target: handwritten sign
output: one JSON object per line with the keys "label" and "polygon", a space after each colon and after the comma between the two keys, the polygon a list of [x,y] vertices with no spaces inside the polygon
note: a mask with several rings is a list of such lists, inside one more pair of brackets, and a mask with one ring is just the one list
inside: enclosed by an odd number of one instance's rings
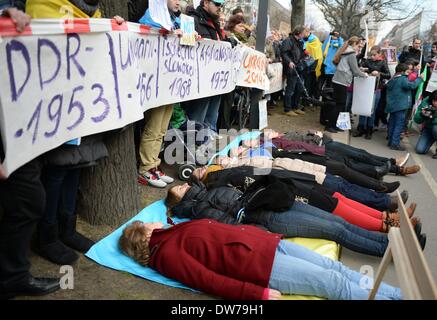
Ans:
{"label": "handwritten sign", "polygon": [[238,86],[258,88],[267,91],[270,89],[270,85],[269,80],[266,73],[268,63],[265,54],[259,52],[250,48],[243,46],[238,46],[234,49],[241,52],[242,62],[238,71],[236,75],[236,83]]}
{"label": "handwritten sign", "polygon": [[280,91],[284,89],[283,71],[283,67],[282,63],[273,63],[268,65],[267,71],[267,75],[269,79],[270,85],[270,87],[268,91],[266,91],[266,94],[269,94],[274,93]]}
{"label": "handwritten sign", "polygon": [[369,116],[373,113],[376,79],[376,77],[370,76],[366,78],[356,77],[355,76],[354,80],[352,113],[364,116]]}
{"label": "handwritten sign", "polygon": [[350,112],[340,112],[337,121],[336,126],[339,128],[343,130],[351,130]]}
{"label": "handwritten sign", "polygon": [[181,38],[180,44],[183,45],[195,46],[196,41],[195,34],[195,25],[194,18],[183,14],[180,16],[181,20],[181,28],[183,32],[183,34]]}
{"label": "handwritten sign", "polygon": [[259,101],[259,130],[263,129],[267,127],[268,127],[268,119],[267,104],[267,100],[265,99],[263,99]]}

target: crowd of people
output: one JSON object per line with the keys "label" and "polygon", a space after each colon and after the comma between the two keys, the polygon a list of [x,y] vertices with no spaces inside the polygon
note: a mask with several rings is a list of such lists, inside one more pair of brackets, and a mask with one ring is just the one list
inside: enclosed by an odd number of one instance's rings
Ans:
{"label": "crowd of people", "polygon": [[[388,246],[387,232],[400,224],[397,199],[389,194],[399,188],[400,182],[387,183],[382,180],[389,173],[401,176],[418,173],[420,166],[406,166],[408,155],[396,158],[384,158],[334,141],[321,132],[288,132],[284,134],[266,131],[261,133],[261,140],[246,142],[226,156],[217,158],[215,165],[195,169],[189,183],[170,187],[166,201],[170,214],[194,220],[167,229],[161,224],[146,224],[136,222],[126,228],[120,240],[121,250],[143,265],[149,266],[170,277],[208,293],[234,299],[277,299],[283,294],[317,295],[331,299],[366,299],[369,292],[359,286],[360,274],[300,246],[283,241],[282,237],[305,237],[332,240],[354,251],[381,257]],[[59,290],[59,279],[32,277],[27,254],[33,231],[36,225],[35,253],[56,264],[69,266],[79,259],[77,252],[85,253],[95,243],[76,231],[76,203],[81,170],[94,165],[109,155],[102,134],[82,138],[80,146],[65,144],[44,154],[22,166],[6,178],[5,170],[0,164],[0,197],[3,216],[0,225],[0,298],[8,298],[20,295],[43,295]],[[388,137],[390,148],[401,151],[400,135],[405,126],[406,110],[411,109],[413,92],[423,80],[423,75],[411,76],[425,67],[425,63],[414,60],[421,45],[400,56],[395,76],[391,77],[380,47],[371,47],[369,60],[359,56],[365,46],[363,38],[353,37],[345,42],[337,32],[332,32],[323,44],[307,27],[298,26],[287,36],[274,29],[266,40],[265,53],[269,63],[282,62],[286,87],[283,96],[285,115],[294,117],[305,114],[302,105],[302,95],[317,101],[326,86],[333,87],[334,104],[325,103],[321,121],[329,133],[341,131],[336,125],[338,114],[347,108],[353,77],[375,76],[380,79],[376,88],[377,101],[385,100],[384,111],[390,114]],[[162,170],[160,155],[163,139],[169,127],[180,127],[189,120],[200,124],[209,130],[212,139],[221,139],[217,130],[232,127],[233,93],[156,107],[145,112],[144,121],[137,123],[138,183],[163,188],[176,181]],[[255,27],[246,22],[242,10],[237,7],[227,19],[221,11],[226,0],[202,0],[197,8],[187,7],[184,12],[195,19],[196,38],[230,42],[232,46],[243,45],[256,48]],[[22,1],[0,0],[1,15],[12,19],[19,33],[34,19],[63,18],[60,2],[32,0]],[[423,128],[416,151],[425,154],[437,139],[437,91],[422,101],[413,119]],[[98,0],[63,0],[74,9],[75,18],[101,18]],[[156,28],[162,28],[148,9],[129,2],[129,21]],[[376,107],[371,117],[360,117],[356,136],[364,135],[370,140],[378,114],[386,121]],[[181,36],[180,0],[166,0],[173,32]],[[264,93],[258,89],[250,89],[251,114],[249,129],[259,129],[258,103]],[[416,207],[414,201],[407,210],[421,247],[425,249],[426,235],[422,233],[420,219],[414,216]],[[400,289],[383,284],[377,294],[378,299],[403,299]],[[282,96],[281,92],[271,95],[270,103],[274,105]],[[268,169],[264,175],[255,174],[254,168]],[[4,159],[3,143],[0,136],[0,160]],[[119,24],[126,23],[122,17],[116,16],[112,19]],[[403,190],[402,201],[407,202],[408,192]],[[245,261],[247,267],[241,268],[240,261]],[[433,61],[437,51],[433,46]]]}

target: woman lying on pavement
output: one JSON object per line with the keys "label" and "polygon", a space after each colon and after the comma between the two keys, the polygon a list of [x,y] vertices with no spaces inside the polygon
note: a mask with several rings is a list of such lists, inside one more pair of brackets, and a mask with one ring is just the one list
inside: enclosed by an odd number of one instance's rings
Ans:
{"label": "woman lying on pavement", "polygon": [[[243,192],[233,187],[219,187],[209,190],[200,182],[193,182],[192,186],[187,183],[171,188],[166,199],[167,207],[172,214],[179,218],[200,219],[207,218],[230,224],[255,224],[263,227],[272,232],[283,234],[287,237],[319,238],[334,241],[351,250],[365,254],[376,256],[383,256],[388,244],[387,234],[369,231],[351,224],[339,217],[310,205],[294,200],[294,196],[287,186],[285,191],[279,188],[262,190],[262,188],[248,192]],[[416,227],[417,235],[423,249],[426,241],[426,235],[420,235],[420,229]]]}
{"label": "woman lying on pavement", "polygon": [[[346,267],[341,263],[322,256],[302,246],[283,240],[281,234],[271,233],[249,225],[233,226],[206,219],[186,222],[165,229],[162,223],[143,223],[137,220],[126,227],[119,241],[120,249],[143,266],[153,268],[165,276],[177,280],[186,285],[212,295],[234,300],[238,299],[251,300],[279,300],[283,294],[313,295],[334,300],[364,300],[368,298],[369,290],[359,285],[363,275]],[[381,300],[402,300],[401,289],[382,283],[375,298]]]}
{"label": "woman lying on pavement", "polygon": [[[397,209],[397,199],[391,197],[387,194],[379,192],[392,192],[399,187],[399,182],[387,183],[367,177],[359,173],[355,175],[356,179],[352,179],[362,185],[357,185],[349,182],[344,178],[325,173],[325,167],[306,162],[300,160],[285,158],[270,159],[269,157],[261,156],[256,156],[251,158],[235,158],[221,157],[216,159],[218,166],[210,166],[207,171],[202,169],[203,174],[220,169],[237,167],[242,166],[250,166],[260,168],[270,169],[274,168],[279,169],[284,169],[294,174],[299,174],[303,173],[308,174],[314,179],[310,181],[305,180],[314,184],[318,184],[329,190],[340,193],[349,198],[364,204],[372,208],[380,210],[389,210],[393,211]],[[401,193],[404,204],[408,198],[408,192],[404,191]]]}
{"label": "woman lying on pavement", "polygon": [[[245,166],[228,169],[220,170],[208,173],[206,168],[199,168],[194,171],[192,177],[196,179],[200,178],[202,182],[206,185],[207,189],[212,189],[225,186],[231,186],[245,192],[258,181],[266,185],[270,183],[269,179],[271,178],[272,184],[278,180],[290,186],[295,194],[298,200],[320,209],[338,216],[350,223],[370,231],[388,232],[391,226],[399,227],[399,214],[396,212],[385,211],[381,212],[348,198],[337,192],[333,192],[321,186],[314,183],[314,177],[310,175],[286,170],[276,169],[270,169],[264,170],[254,167]],[[408,210],[409,218],[413,217],[416,206],[413,202]]]}
{"label": "woman lying on pavement", "polygon": [[342,163],[352,169],[374,178],[380,179],[389,172],[398,175],[405,175],[417,173],[421,167],[417,165],[406,167],[405,165],[410,155],[408,154],[398,159],[381,157],[376,155],[371,154],[362,149],[356,148],[349,145],[334,141],[325,135],[321,134],[323,138],[320,138],[320,133],[313,134],[319,139],[314,138],[313,142],[318,141],[323,145],[317,145],[303,141],[305,137],[299,138],[298,133],[294,132],[282,134],[270,130],[265,132],[265,138],[270,140],[277,149],[288,151],[305,150],[305,152],[296,154],[294,158],[328,166],[334,161]]}

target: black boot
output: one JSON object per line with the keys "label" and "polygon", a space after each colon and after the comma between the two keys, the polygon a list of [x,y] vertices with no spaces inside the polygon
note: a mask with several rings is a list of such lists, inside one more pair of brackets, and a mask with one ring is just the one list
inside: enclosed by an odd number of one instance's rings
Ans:
{"label": "black boot", "polygon": [[363,136],[364,132],[364,129],[362,125],[358,125],[357,127],[357,131],[351,135],[354,137],[359,137]]}
{"label": "black boot", "polygon": [[373,128],[367,128],[365,132],[365,139],[370,140],[372,139]]}
{"label": "black boot", "polygon": [[93,241],[80,234],[76,231],[76,227],[77,215],[64,215],[59,218],[60,222],[60,238],[63,243],[68,246],[80,252],[85,253],[94,245]]}
{"label": "black boot", "polygon": [[39,255],[48,260],[56,264],[61,265],[71,265],[79,258],[77,254],[70,248],[66,246],[59,240],[58,235],[58,227],[57,223],[53,224],[49,224],[42,222],[38,224],[37,237],[37,247],[36,251]]}

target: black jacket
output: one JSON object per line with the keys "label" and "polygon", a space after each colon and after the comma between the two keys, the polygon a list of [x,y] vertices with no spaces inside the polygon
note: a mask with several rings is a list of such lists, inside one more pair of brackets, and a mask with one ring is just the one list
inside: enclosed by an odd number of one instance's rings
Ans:
{"label": "black jacket", "polygon": [[257,181],[250,183],[244,192],[231,185],[219,186],[208,190],[202,182],[193,182],[191,187],[179,204],[172,208],[172,213],[179,218],[186,218],[197,219],[208,218],[216,220],[223,223],[236,224],[241,222],[239,214],[244,210],[244,215],[253,217],[258,214],[262,215],[266,212],[282,212],[291,208],[293,204],[295,196],[293,192],[295,186],[291,184],[286,184],[273,176],[266,175],[258,177]]}
{"label": "black jacket", "polygon": [[146,11],[148,7],[148,1],[144,0],[129,0],[127,6],[128,4],[128,21],[138,23],[138,21],[142,18]]}
{"label": "black jacket", "polygon": [[84,137],[82,137],[80,146],[68,145],[64,144],[57,148],[46,153],[42,157],[42,162],[45,166],[54,167],[58,167],[81,168],[96,165],[96,161],[108,156],[108,151],[103,141],[103,135],[100,134]]}
{"label": "black jacket", "polygon": [[300,72],[304,70],[299,70],[300,66],[303,66],[303,60],[304,56],[303,43],[295,38],[293,34],[282,42],[281,49],[281,55],[284,67],[284,70],[287,74],[292,72],[289,67],[289,63],[292,62],[296,65],[297,71]]}
{"label": "black jacket", "polygon": [[411,59],[413,59],[418,61],[421,63],[422,69],[422,71],[425,65],[424,62],[424,56],[422,56],[421,51],[416,49],[412,47],[410,47],[408,51],[403,51],[399,58],[399,63],[404,63]]}
{"label": "black jacket", "polygon": [[[195,29],[200,36],[204,38],[215,40],[224,40],[223,38],[218,19],[213,19],[200,5],[195,11],[191,11],[187,14],[194,17],[195,25]],[[214,27],[207,23],[210,19],[213,23]]]}
{"label": "black jacket", "polygon": [[391,77],[387,62],[386,60],[376,61],[371,60],[373,59],[365,59],[362,65],[363,68],[369,68],[368,72],[369,74],[373,72],[373,71],[377,71],[380,73],[379,82],[379,88],[382,88],[384,81],[382,80],[389,80]]}

